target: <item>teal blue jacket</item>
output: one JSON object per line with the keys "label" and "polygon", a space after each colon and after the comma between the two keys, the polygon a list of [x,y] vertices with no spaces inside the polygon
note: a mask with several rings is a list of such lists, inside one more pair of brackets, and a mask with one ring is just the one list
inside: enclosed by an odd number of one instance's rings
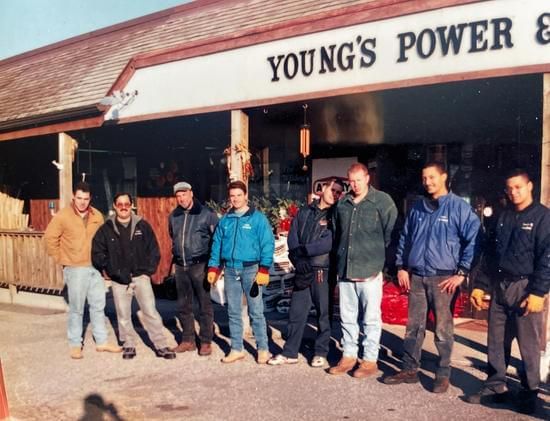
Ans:
{"label": "teal blue jacket", "polygon": [[261,267],[267,269],[272,265],[274,250],[274,238],[272,228],[264,214],[252,207],[251,207],[244,215],[238,216],[231,210],[221,218],[214,233],[210,258],[208,263],[208,267],[219,268],[223,266],[233,268],[241,268],[257,264]]}
{"label": "teal blue jacket", "polygon": [[372,276],[382,271],[385,261],[385,250],[391,239],[392,232],[397,216],[397,209],[391,197],[387,194],[370,186],[367,195],[361,202],[354,204],[352,194],[346,195],[338,204],[336,210],[336,254],[338,279],[364,279]]}

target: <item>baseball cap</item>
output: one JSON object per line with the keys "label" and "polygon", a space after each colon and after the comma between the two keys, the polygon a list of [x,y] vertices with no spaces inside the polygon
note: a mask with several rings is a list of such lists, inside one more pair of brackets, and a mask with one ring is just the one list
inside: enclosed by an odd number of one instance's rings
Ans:
{"label": "baseball cap", "polygon": [[192,190],[192,186],[187,182],[178,182],[173,186],[173,190],[174,194],[178,192],[179,191],[183,191]]}

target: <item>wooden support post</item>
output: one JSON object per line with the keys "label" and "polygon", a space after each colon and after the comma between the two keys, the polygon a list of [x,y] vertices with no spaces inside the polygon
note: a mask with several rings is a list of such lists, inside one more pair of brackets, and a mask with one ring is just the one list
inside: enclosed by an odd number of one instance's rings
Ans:
{"label": "wooden support post", "polygon": [[244,147],[245,152],[248,153],[249,139],[249,124],[248,117],[242,110],[232,110],[231,113],[231,172],[229,175],[230,181],[241,180],[248,184],[248,178],[244,172],[244,168],[243,161],[244,157],[242,152],[238,153],[239,147]]}
{"label": "wooden support post", "polygon": [[[541,178],[540,182],[541,192],[540,202],[550,208],[550,73],[543,74],[543,99],[542,122],[543,127],[542,134]],[[549,299],[547,298],[545,304],[544,327],[542,331],[541,351],[543,352],[541,362],[541,377],[544,382],[548,378],[550,367],[550,318]]]}
{"label": "wooden support post", "polygon": [[65,133],[59,133],[58,140],[58,163],[60,164],[59,173],[59,207],[62,208],[69,206],[72,198],[73,178],[73,173],[72,168],[75,152],[78,146],[77,141]]}
{"label": "wooden support post", "polygon": [[262,160],[263,192],[264,196],[269,197],[270,193],[270,182],[269,175],[270,177],[269,158],[269,147],[262,148]]}

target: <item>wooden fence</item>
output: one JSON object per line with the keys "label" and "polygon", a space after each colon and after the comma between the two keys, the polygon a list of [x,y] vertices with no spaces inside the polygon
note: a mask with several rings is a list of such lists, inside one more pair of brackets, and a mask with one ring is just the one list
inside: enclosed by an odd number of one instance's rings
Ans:
{"label": "wooden fence", "polygon": [[[63,288],[63,284],[61,267],[55,264],[52,258],[47,255],[42,239],[43,233],[52,217],[49,207],[49,202],[54,201],[57,210],[58,200],[30,200],[30,218],[32,227],[35,231],[0,230],[0,283],[32,288],[47,291],[59,291]],[[170,213],[176,206],[176,201],[174,197],[162,198],[138,198],[136,202],[138,213],[150,223],[157,237],[161,252],[161,262],[156,274],[152,277],[154,282],[160,283],[167,274],[170,268],[171,254],[171,241],[168,231],[168,217]]]}
{"label": "wooden fence", "polygon": [[0,233],[0,283],[5,284],[14,284],[18,286],[27,287],[40,292],[60,292],[63,288],[63,282],[61,268],[55,264],[54,260],[47,255],[43,242],[43,232],[1,230]]}
{"label": "wooden fence", "polygon": [[144,217],[151,225],[156,235],[161,252],[161,261],[158,270],[152,278],[153,282],[158,283],[162,282],[162,280],[168,273],[172,256],[171,251],[171,241],[168,230],[168,217],[172,210],[176,207],[177,203],[175,197],[156,197],[154,198],[137,198],[136,202],[138,214]]}

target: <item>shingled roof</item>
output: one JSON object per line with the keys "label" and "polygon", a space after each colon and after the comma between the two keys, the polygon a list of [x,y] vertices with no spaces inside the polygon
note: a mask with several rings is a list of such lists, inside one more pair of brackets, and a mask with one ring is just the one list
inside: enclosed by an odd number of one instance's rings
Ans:
{"label": "shingled roof", "polygon": [[0,61],[0,131],[4,132],[49,123],[101,114],[98,102],[108,94],[134,57],[155,51],[169,51],[174,48],[221,37],[229,38],[277,30],[294,25],[301,25],[299,32],[305,33],[320,30],[319,25],[307,24],[322,16],[323,21],[337,20],[341,26],[356,12],[363,15],[377,8],[406,8],[419,3],[433,3],[440,6],[446,3],[465,3],[473,0],[433,0],[426,2],[419,2],[408,0],[199,0],[73,38]]}

